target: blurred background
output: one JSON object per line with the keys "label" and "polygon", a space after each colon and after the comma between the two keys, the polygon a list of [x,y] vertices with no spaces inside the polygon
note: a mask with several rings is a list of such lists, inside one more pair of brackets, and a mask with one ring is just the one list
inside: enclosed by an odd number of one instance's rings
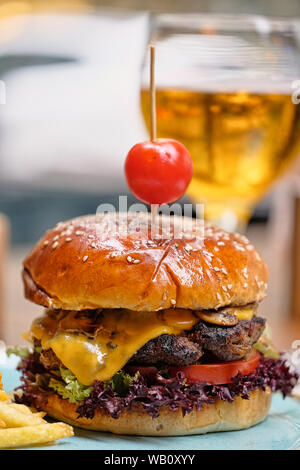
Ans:
{"label": "blurred background", "polygon": [[128,192],[123,171],[124,160],[129,148],[137,142],[147,139],[149,122],[148,71],[147,45],[151,42],[157,46],[156,80],[157,84],[157,135],[176,138],[188,146],[194,161],[194,179],[183,201],[204,202],[207,219],[226,229],[243,231],[263,254],[271,270],[268,296],[261,305],[261,313],[268,318],[273,330],[274,342],[281,348],[289,347],[293,339],[300,339],[300,110],[295,97],[300,97],[300,1],[207,0],[31,1],[0,1],[0,324],[0,337],[9,344],[24,343],[20,336],[42,309],[24,300],[20,272],[22,260],[45,231],[61,220],[96,211],[98,205],[106,201],[117,205],[119,193],[129,195],[129,204],[136,201]]}

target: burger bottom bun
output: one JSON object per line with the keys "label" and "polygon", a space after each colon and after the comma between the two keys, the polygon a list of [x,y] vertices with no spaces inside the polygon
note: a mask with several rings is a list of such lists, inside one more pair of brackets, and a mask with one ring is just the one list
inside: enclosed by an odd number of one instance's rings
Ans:
{"label": "burger bottom bun", "polygon": [[123,411],[118,419],[113,419],[103,411],[98,409],[93,419],[77,418],[76,405],[72,404],[56,395],[51,395],[44,410],[52,417],[78,427],[94,431],[111,432],[117,434],[151,436],[168,436],[200,434],[211,432],[240,430],[248,428],[262,421],[266,418],[271,404],[272,394],[270,390],[257,390],[252,392],[248,400],[237,397],[232,404],[218,399],[214,404],[204,405],[202,409],[193,411],[183,417],[181,411],[172,411],[166,407],[161,407],[159,418],[152,418],[139,404],[132,409]]}

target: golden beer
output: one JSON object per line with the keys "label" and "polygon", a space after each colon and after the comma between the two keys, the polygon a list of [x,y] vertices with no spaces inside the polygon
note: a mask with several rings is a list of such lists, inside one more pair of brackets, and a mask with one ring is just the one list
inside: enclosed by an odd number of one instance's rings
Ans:
{"label": "golden beer", "polygon": [[[205,211],[208,220],[218,220],[222,213],[231,210],[239,220],[247,221],[253,205],[259,200],[270,185],[281,173],[289,162],[298,155],[300,148],[300,107],[292,103],[291,94],[263,94],[242,91],[221,93],[194,91],[168,88],[159,88],[156,93],[157,109],[157,136],[178,139],[188,148],[193,159],[194,167],[194,175],[188,193],[194,202],[206,202]],[[143,115],[148,128],[150,115],[149,102],[149,91],[144,89],[141,93],[141,103]]]}

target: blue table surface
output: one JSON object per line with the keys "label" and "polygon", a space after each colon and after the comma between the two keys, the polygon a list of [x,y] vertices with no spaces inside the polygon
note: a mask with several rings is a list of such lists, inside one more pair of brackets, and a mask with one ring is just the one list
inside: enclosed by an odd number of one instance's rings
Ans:
{"label": "blue table surface", "polygon": [[[116,435],[108,433],[86,431],[75,428],[75,437],[67,438],[46,446],[39,446],[35,449],[60,450],[143,450],[248,450],[300,450],[300,402],[292,398],[283,399],[280,394],[274,394],[271,409],[269,415],[265,421],[249,429],[240,431],[213,433],[196,436],[168,437],[151,437]],[[2,370],[4,388],[9,394],[19,383],[19,375],[16,370]]]}

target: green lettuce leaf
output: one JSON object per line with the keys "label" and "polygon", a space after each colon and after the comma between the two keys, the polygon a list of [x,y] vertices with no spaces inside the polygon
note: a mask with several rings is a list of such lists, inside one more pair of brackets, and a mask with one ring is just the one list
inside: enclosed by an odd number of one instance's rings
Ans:
{"label": "green lettuce leaf", "polygon": [[[56,378],[51,377],[49,382],[48,387],[52,389],[63,398],[69,400],[70,403],[77,403],[90,396],[92,390],[92,386],[86,386],[80,383],[72,372],[68,369],[60,368],[60,377]],[[128,393],[130,384],[139,377],[139,371],[133,377],[120,369],[110,380],[106,382],[106,386],[111,385],[112,389],[120,396],[124,396]]]}
{"label": "green lettuce leaf", "polygon": [[86,398],[91,394],[92,388],[84,385],[80,383],[72,372],[68,369],[60,368],[61,377],[63,381],[51,378],[48,386],[54,390],[64,399],[68,399],[70,403],[77,403],[84,400]]}
{"label": "green lettuce leaf", "polygon": [[271,329],[269,325],[266,325],[266,326],[262,334],[257,343],[255,343],[253,347],[259,352],[266,358],[280,359],[280,356],[279,354],[272,343],[271,339],[272,337]]}
{"label": "green lettuce leaf", "polygon": [[112,379],[106,382],[107,385],[111,385],[113,390],[120,396],[126,396],[129,390],[130,384],[134,381],[139,377],[139,372],[136,373],[134,377],[131,376],[122,370],[119,370],[112,378]]}

